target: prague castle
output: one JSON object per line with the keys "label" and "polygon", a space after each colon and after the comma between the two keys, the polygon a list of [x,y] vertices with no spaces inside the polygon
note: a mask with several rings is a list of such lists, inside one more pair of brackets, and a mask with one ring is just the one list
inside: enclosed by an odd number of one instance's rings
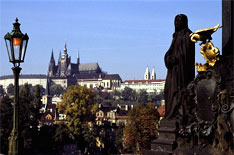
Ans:
{"label": "prague castle", "polygon": [[71,57],[68,55],[67,50],[66,44],[65,43],[64,51],[62,55],[60,51],[58,62],[58,63],[56,66],[55,63],[54,56],[52,51],[50,62],[49,64],[48,77],[70,77],[70,76],[78,78],[80,77],[90,78],[97,77],[104,74],[101,70],[98,64],[99,63],[94,63],[80,64],[80,58],[78,54],[77,62],[76,63],[72,63],[71,61]]}
{"label": "prague castle", "polygon": [[[45,89],[49,83],[49,85],[57,84],[61,85],[64,89],[71,85],[76,85],[76,84],[90,88],[100,88],[109,90],[116,89],[116,87],[119,87],[122,81],[121,77],[117,74],[108,74],[102,71],[103,70],[99,67],[98,63],[91,63],[81,64],[79,54],[78,55],[76,63],[71,63],[71,58],[68,54],[67,50],[67,46],[66,43],[62,55],[60,51],[57,66],[54,57],[53,49],[52,51],[48,69],[48,74],[46,75],[37,74],[37,75],[33,74],[27,75],[20,75],[19,84],[19,85],[23,85],[25,83],[32,84],[33,86],[38,84],[43,86]],[[5,76],[0,76],[0,86],[1,84],[5,90],[9,84],[14,84],[14,80],[13,75],[9,75]]]}

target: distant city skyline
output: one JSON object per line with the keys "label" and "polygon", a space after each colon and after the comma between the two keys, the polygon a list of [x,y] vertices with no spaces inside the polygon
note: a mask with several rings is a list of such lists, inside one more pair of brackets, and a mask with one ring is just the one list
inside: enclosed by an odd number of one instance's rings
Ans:
{"label": "distant city skyline", "polygon": [[[222,0],[206,0],[208,1],[194,0],[189,1],[183,0],[139,0],[135,1],[131,0],[114,0],[110,1],[104,0],[100,0],[94,1],[90,0],[86,1],[82,0],[61,0],[57,1],[53,0],[49,1],[41,0],[34,1],[24,0],[12,1],[0,0],[0,76],[5,75],[12,75],[11,64],[8,60],[4,38],[5,33],[12,31],[13,26],[12,24],[17,16],[21,25],[21,32],[29,34],[29,41],[25,61],[22,65],[22,74],[47,74],[48,70],[51,53],[53,48],[56,64],[58,60],[60,49],[62,53],[66,41],[67,49],[72,62],[76,62],[77,54],[80,51],[80,59],[81,63],[98,62],[103,71],[119,74],[123,80],[143,79],[146,67],[149,66],[151,72],[153,67],[155,67],[156,75],[157,79],[166,79],[167,70],[164,64],[164,56],[170,46],[174,29],[174,19],[176,15],[181,13],[188,16],[189,28],[193,31],[203,28],[213,27],[218,24],[222,25]],[[214,45],[222,51],[222,29],[220,29],[212,36]],[[200,53],[200,47],[197,42],[196,47],[196,62],[205,62]]]}

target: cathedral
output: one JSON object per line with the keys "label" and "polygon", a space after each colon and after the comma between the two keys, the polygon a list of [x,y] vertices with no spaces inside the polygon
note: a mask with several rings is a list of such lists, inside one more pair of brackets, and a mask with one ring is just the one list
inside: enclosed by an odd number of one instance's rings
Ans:
{"label": "cathedral", "polygon": [[78,55],[76,64],[71,62],[71,57],[69,56],[67,52],[67,47],[65,43],[65,45],[63,53],[62,55],[60,51],[60,53],[59,55],[58,64],[56,65],[53,53],[53,49],[52,51],[49,66],[48,73],[48,77],[53,78],[58,77],[63,78],[74,77],[78,79],[96,78],[104,74],[98,64],[99,63],[93,63],[81,64],[79,54]]}
{"label": "cathedral", "polygon": [[48,81],[50,85],[57,84],[61,85],[64,89],[71,85],[76,85],[76,84],[90,88],[114,89],[115,89],[120,86],[120,85],[122,81],[121,77],[117,74],[108,74],[102,71],[103,70],[99,67],[98,63],[87,63],[81,64],[80,61],[80,57],[78,53],[77,61],[76,63],[72,63],[71,61],[71,57],[68,55],[67,50],[67,46],[65,43],[65,45],[63,53],[62,55],[60,51],[58,62],[57,65],[56,65],[53,53],[53,49],[52,51],[48,70]]}

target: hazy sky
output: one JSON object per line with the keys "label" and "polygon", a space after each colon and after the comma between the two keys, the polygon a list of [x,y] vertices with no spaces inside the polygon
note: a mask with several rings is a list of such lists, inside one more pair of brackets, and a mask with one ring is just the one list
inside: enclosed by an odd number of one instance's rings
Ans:
{"label": "hazy sky", "polygon": [[[156,72],[156,77],[159,79],[165,78],[167,71],[164,64],[164,56],[168,49],[172,40],[172,35],[174,31],[174,17],[178,14],[182,13],[188,15],[189,24],[189,28],[193,31],[203,28],[213,27],[218,24],[222,24],[221,0],[145,0],[56,0],[38,0],[34,1],[26,0],[0,0],[0,75],[7,75],[12,74],[12,64],[8,62],[8,57],[4,40],[4,36],[7,32],[11,32],[15,18],[18,17],[21,24],[21,32],[29,34],[29,41],[25,61],[22,65],[22,74],[47,74],[50,57],[53,48],[56,62],[57,63],[59,51],[63,52],[65,42],[67,42],[68,53],[71,57],[73,63],[75,63],[78,51],[80,51],[81,63],[98,62],[101,68],[108,73],[117,73],[121,76],[123,80],[132,79],[142,79],[147,65],[148,65],[151,71],[154,65]],[[213,44],[221,50],[222,29],[219,29],[213,36]],[[200,62],[205,63],[199,51],[200,47],[197,43],[196,48],[196,62]]]}

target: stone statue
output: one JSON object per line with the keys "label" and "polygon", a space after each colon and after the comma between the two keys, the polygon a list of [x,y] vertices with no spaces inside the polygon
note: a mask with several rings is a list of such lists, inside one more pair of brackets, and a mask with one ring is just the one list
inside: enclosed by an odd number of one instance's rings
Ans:
{"label": "stone statue", "polygon": [[194,65],[195,61],[195,45],[190,39],[191,30],[188,27],[188,21],[187,16],[183,14],[180,14],[175,17],[174,23],[175,25],[175,32],[173,35],[173,39],[171,45],[164,58],[165,62],[165,64],[168,70],[167,74],[165,87],[164,91],[165,103],[166,104],[165,111],[165,120],[174,118],[174,117],[177,113],[177,108],[182,101],[182,97],[181,93],[182,89],[186,87],[193,79],[195,74],[195,69]]}

